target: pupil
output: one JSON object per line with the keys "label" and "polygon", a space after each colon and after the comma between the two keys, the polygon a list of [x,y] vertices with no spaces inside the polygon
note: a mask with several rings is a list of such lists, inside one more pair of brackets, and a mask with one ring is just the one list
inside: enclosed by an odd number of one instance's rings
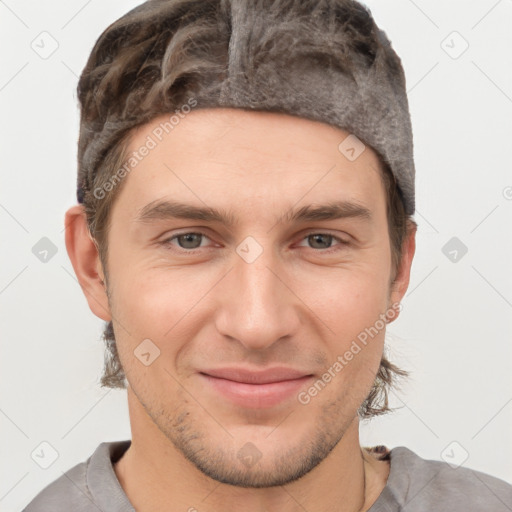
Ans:
{"label": "pupil", "polygon": [[[314,242],[313,241],[313,246],[319,239],[321,244],[321,239],[324,238],[328,240],[329,242],[332,237],[332,235],[327,235],[320,234],[316,235],[310,235],[310,238],[312,238]],[[327,244],[328,247],[331,244]],[[327,248],[325,247],[319,247],[322,248]]]}
{"label": "pupil", "polygon": [[[200,245],[200,241],[199,237],[203,236],[202,235],[197,233],[191,233],[189,234],[182,235],[179,237],[180,245],[181,247],[186,248],[196,248]],[[194,245],[194,237],[196,242],[199,240],[199,244]],[[185,241],[185,246],[181,243],[184,239]],[[192,246],[188,245],[188,243],[192,243]]]}

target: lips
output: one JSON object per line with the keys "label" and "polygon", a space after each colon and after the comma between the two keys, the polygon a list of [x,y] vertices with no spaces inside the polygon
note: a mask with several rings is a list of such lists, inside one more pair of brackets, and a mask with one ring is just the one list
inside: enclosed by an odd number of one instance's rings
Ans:
{"label": "lips", "polygon": [[299,370],[282,367],[278,367],[259,371],[253,371],[237,368],[210,369],[199,372],[199,376],[205,385],[205,393],[213,393],[215,398],[222,397],[239,407],[255,409],[271,408],[284,402],[289,402],[299,393],[300,389],[310,382],[312,375]]}
{"label": "lips", "polygon": [[299,370],[282,367],[277,367],[259,371],[253,371],[237,368],[226,368],[206,370],[199,372],[214,377],[241,383],[252,384],[266,384],[298,379],[312,375]]}

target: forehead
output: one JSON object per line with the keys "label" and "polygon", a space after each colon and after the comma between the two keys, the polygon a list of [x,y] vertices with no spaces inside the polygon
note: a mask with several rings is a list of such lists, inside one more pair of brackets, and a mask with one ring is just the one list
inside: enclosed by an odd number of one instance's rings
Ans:
{"label": "forehead", "polygon": [[[125,205],[139,210],[149,203],[164,197],[186,199],[190,202],[209,204],[237,204],[241,209],[259,204],[263,208],[276,208],[283,203],[300,206],[307,203],[351,200],[369,209],[376,208],[385,200],[382,186],[380,161],[375,152],[348,132],[326,124],[279,113],[216,108],[194,110],[185,115],[163,115],[138,128],[131,136],[126,155],[135,164],[126,177],[122,193]],[[346,154],[347,144],[355,150]]]}

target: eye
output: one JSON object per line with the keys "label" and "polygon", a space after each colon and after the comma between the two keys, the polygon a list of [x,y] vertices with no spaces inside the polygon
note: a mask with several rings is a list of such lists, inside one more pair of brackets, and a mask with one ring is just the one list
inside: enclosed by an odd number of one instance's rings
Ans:
{"label": "eye", "polygon": [[201,239],[209,239],[204,233],[198,232],[188,232],[175,235],[163,241],[162,244],[167,245],[176,245],[172,243],[175,239],[178,243],[178,248],[186,250],[192,250],[202,247]]}
{"label": "eye", "polygon": [[340,238],[328,233],[309,233],[303,240],[307,242],[312,244],[312,249],[323,249],[322,253],[323,252],[332,252],[338,250],[337,248],[332,248],[331,243],[332,245],[333,240],[340,243],[337,245],[345,246],[350,243]]}
{"label": "eye", "polygon": [[[191,252],[202,247],[208,247],[202,243],[205,240],[210,240],[207,235],[201,232],[186,232],[171,236],[160,243],[165,246],[171,246],[178,250],[182,250],[186,252]],[[311,249],[318,249],[319,252],[328,253],[336,251],[343,247],[336,247],[349,245],[349,242],[331,234],[327,233],[310,233],[301,240],[311,244]],[[332,245],[334,241],[339,242],[333,247]]]}

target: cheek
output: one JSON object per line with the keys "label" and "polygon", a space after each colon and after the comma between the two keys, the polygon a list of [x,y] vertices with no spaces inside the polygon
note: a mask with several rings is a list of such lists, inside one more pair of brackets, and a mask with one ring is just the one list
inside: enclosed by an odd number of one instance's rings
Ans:
{"label": "cheek", "polygon": [[381,269],[376,265],[361,265],[345,269],[329,269],[327,273],[302,281],[304,283],[297,294],[305,298],[304,301],[323,323],[330,335],[343,342],[349,341],[358,335],[361,331],[374,325],[380,314],[385,312],[387,305],[389,274]]}
{"label": "cheek", "polygon": [[134,265],[127,271],[118,273],[114,293],[115,311],[116,317],[127,329],[131,335],[131,344],[135,344],[146,338],[158,341],[179,339],[176,335],[186,324],[190,331],[190,319],[194,314],[194,310],[208,291],[215,284],[215,279],[205,273],[188,269],[153,268],[149,270]]}
{"label": "cheek", "polygon": [[[205,280],[194,279],[182,280],[177,271],[142,272],[139,268],[138,272],[132,271],[123,276],[121,272],[117,274],[115,288],[112,296],[115,332],[119,357],[127,378],[140,397],[149,398],[156,393],[149,383],[159,382],[178,393],[179,386],[175,387],[174,377],[179,369],[172,363],[177,360],[189,341],[195,339],[199,325],[194,319],[195,308],[204,294]],[[151,393],[146,391],[152,389]]]}
{"label": "cheek", "polygon": [[328,388],[322,395],[326,401],[347,400],[356,409],[370,390],[379,367],[385,339],[386,323],[382,318],[387,306],[387,284],[388,274],[376,265],[362,265],[357,268],[340,269],[333,273],[328,285],[318,286],[310,286],[304,293],[311,298],[310,307],[320,318],[327,356],[326,368],[321,380],[325,382],[329,381]]}

